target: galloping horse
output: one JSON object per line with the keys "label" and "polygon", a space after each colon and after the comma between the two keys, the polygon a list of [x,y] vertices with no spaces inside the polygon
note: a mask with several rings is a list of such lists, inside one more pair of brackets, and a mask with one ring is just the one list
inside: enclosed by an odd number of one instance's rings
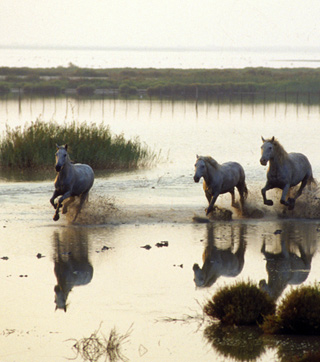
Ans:
{"label": "galloping horse", "polygon": [[209,156],[206,157],[197,155],[197,160],[195,164],[195,169],[194,180],[197,184],[202,176],[204,180],[203,183],[204,192],[209,203],[209,206],[206,211],[206,216],[212,211],[219,194],[230,193],[232,197],[232,206],[236,207],[234,187],[237,187],[240,197],[241,210],[243,211],[245,198],[247,197],[248,192],[245,181],[245,174],[241,165],[236,162],[228,162],[220,165],[216,160]]}
{"label": "galloping horse", "polygon": [[[56,163],[55,168],[57,172],[57,175],[54,182],[55,190],[51,199],[50,202],[56,210],[53,220],[56,221],[59,219],[59,210],[63,205],[63,213],[66,213],[68,204],[74,199],[74,196],[80,196],[80,204],[73,221],[75,221],[82,207],[84,202],[87,198],[94,181],[94,174],[92,169],[89,165],[83,164],[73,164],[70,160],[67,150],[67,144],[63,146],[56,145],[57,149],[56,156]],[[66,204],[62,205],[63,201],[69,198],[72,198]],[[55,198],[62,195],[58,200],[57,204],[54,203]]]}
{"label": "galloping horse", "polygon": [[[266,191],[275,188],[279,188],[283,190],[280,202],[286,206],[288,206],[289,211],[294,209],[296,199],[300,196],[307,183],[315,182],[313,178],[312,169],[309,161],[306,156],[300,153],[287,153],[275,137],[266,140],[261,136],[263,142],[261,149],[261,154],[260,163],[265,166],[269,162],[269,168],[267,174],[267,181],[265,186],[261,191],[265,205],[273,206],[273,201],[266,198]],[[301,181],[301,185],[294,198],[290,198],[286,199],[290,188],[299,184]]]}

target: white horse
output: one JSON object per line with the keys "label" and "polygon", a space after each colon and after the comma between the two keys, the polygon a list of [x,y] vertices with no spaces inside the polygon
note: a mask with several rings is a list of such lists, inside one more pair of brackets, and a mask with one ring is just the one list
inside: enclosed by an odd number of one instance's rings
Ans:
{"label": "white horse", "polygon": [[[70,160],[67,150],[68,146],[67,145],[61,146],[57,145],[56,160],[55,168],[57,172],[54,184],[55,190],[51,199],[50,202],[56,210],[53,220],[56,221],[59,219],[59,210],[63,205],[63,213],[66,213],[68,204],[73,201],[75,196],[80,196],[80,204],[73,221],[75,221],[85,201],[88,197],[88,193],[92,186],[94,181],[94,173],[91,167],[85,164],[73,164]],[[55,197],[61,196],[58,200],[57,204],[54,203]],[[70,198],[69,202],[62,205],[63,201]]]}
{"label": "white horse", "polygon": [[219,194],[230,193],[232,197],[232,201],[231,206],[236,207],[237,206],[235,200],[234,188],[237,187],[240,197],[241,210],[243,211],[245,198],[247,197],[248,192],[245,180],[245,174],[241,165],[236,162],[228,162],[220,165],[218,162],[211,157],[197,156],[197,160],[195,164],[195,169],[194,180],[197,184],[202,176],[204,180],[203,183],[204,192],[209,203],[209,206],[206,211],[206,216],[212,211]]}
{"label": "white horse", "polygon": [[[266,166],[269,160],[269,168],[267,174],[267,181],[265,186],[261,191],[265,205],[273,206],[273,201],[266,198],[266,191],[275,188],[279,188],[283,190],[280,202],[286,206],[288,206],[289,211],[294,209],[296,199],[300,196],[307,183],[316,182],[313,178],[312,169],[309,161],[306,156],[300,153],[287,153],[275,137],[265,140],[262,136],[261,156],[260,161],[261,165]],[[287,198],[288,194],[290,188],[299,184],[301,181],[301,185],[294,198]]]}

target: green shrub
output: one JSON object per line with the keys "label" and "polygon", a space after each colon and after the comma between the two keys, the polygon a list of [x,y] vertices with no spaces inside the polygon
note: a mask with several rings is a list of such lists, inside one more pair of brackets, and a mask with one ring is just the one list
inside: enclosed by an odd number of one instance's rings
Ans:
{"label": "green shrub", "polygon": [[86,163],[97,169],[130,169],[148,165],[154,161],[156,156],[147,146],[142,146],[138,138],[129,140],[126,140],[123,135],[112,135],[110,129],[104,125],[86,124],[87,123],[78,124],[74,122],[70,124],[59,125],[53,122],[46,123],[38,120],[23,128],[19,127],[12,129],[7,127],[5,136],[0,143],[0,166],[10,168],[46,168],[53,167],[55,150],[55,145],[68,143],[70,151],[70,156],[75,162]]}
{"label": "green shrub", "polygon": [[275,304],[266,293],[262,291],[250,281],[248,282],[239,282],[232,286],[226,286],[217,291],[213,297],[204,307],[204,312],[211,318],[220,320],[220,323],[232,325],[248,325],[261,323],[264,317],[264,316],[275,313]]}
{"label": "green shrub", "polygon": [[262,326],[263,330],[267,333],[296,334],[313,335],[320,335],[320,288],[318,284],[313,286],[305,286],[292,290],[281,302],[278,308],[275,316],[271,316],[266,319]]}

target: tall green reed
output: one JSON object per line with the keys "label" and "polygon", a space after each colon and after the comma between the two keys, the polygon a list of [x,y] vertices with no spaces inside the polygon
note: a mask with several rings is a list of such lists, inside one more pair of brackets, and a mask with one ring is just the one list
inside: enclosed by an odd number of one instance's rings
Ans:
{"label": "tall green reed", "polygon": [[56,144],[61,145],[67,143],[69,147],[70,158],[75,162],[85,163],[89,164],[96,169],[110,169],[114,170],[131,169],[150,166],[155,161],[157,156],[154,151],[151,151],[148,146],[142,145],[138,137],[130,140],[126,140],[123,134],[117,135],[113,135],[108,126],[73,122],[60,125],[52,121],[47,123],[38,119],[30,124],[23,127],[18,127],[13,129],[8,126],[0,142],[0,166],[4,168],[14,168],[18,169],[29,168],[47,168],[52,167],[54,160],[55,148]]}

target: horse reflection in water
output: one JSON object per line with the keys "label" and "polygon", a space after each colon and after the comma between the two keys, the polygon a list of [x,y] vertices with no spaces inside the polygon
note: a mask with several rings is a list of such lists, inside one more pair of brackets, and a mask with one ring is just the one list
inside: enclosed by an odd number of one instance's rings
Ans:
{"label": "horse reflection in water", "polygon": [[[279,298],[288,285],[298,285],[306,281],[310,272],[312,258],[316,249],[316,231],[311,229],[311,225],[300,225],[299,228],[293,224],[290,223],[289,225],[285,225],[284,229],[281,233],[280,240],[280,252],[277,253],[266,250],[266,243],[264,238],[261,253],[265,256],[266,262],[266,267],[268,275],[268,282],[264,279],[260,281],[259,286],[263,290],[275,301]],[[277,245],[273,245],[274,251]],[[298,237],[300,233],[302,237]]]}
{"label": "horse reflection in water", "polygon": [[[217,228],[211,223],[207,225],[207,244],[203,254],[203,265],[201,269],[198,264],[193,264],[194,277],[194,281],[197,287],[209,287],[213,285],[220,276],[231,277],[235,277],[241,273],[244,265],[244,258],[246,247],[245,235],[246,233],[246,225],[240,224],[238,226],[230,225],[231,233],[230,237],[231,241],[231,245],[226,249],[221,248],[216,245],[219,238],[214,235]],[[234,246],[236,237],[238,237],[238,245],[236,251]],[[225,228],[220,231],[225,231]]]}
{"label": "horse reflection in water", "polygon": [[57,232],[54,233],[55,254],[54,261],[54,272],[57,280],[57,284],[54,288],[56,309],[62,309],[66,312],[68,304],[67,303],[68,295],[75,286],[85,285],[91,282],[93,274],[93,268],[88,258],[88,242],[86,230],[80,229],[67,229],[60,234]]}

